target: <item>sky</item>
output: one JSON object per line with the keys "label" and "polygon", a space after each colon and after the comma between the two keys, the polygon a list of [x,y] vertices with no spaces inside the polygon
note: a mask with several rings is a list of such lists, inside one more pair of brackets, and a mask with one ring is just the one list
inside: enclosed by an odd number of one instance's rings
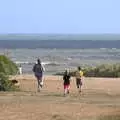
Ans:
{"label": "sky", "polygon": [[48,34],[46,33],[63,34],[88,34],[115,33],[119,34],[120,32],[120,14],[119,16],[120,8],[120,0],[0,0],[0,34],[19,33],[27,33],[25,34],[32,33],[43,33]]}

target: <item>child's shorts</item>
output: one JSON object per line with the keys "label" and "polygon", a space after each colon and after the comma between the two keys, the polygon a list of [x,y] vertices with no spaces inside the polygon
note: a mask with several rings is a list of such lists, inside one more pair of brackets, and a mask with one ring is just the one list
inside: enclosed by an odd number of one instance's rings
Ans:
{"label": "child's shorts", "polygon": [[76,79],[76,85],[78,89],[80,85],[81,87],[82,85],[82,80],[80,79]]}
{"label": "child's shorts", "polygon": [[66,85],[64,85],[64,89],[70,89],[70,84]]}

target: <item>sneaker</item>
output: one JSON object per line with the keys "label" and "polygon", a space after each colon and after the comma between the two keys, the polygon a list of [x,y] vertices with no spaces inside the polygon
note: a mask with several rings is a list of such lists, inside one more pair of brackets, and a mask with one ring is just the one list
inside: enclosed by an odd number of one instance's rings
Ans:
{"label": "sneaker", "polygon": [[67,94],[69,94],[69,90],[68,89]]}
{"label": "sneaker", "polygon": [[66,94],[64,92],[64,97],[66,97]]}
{"label": "sneaker", "polygon": [[40,85],[41,89],[43,86],[44,85]]}

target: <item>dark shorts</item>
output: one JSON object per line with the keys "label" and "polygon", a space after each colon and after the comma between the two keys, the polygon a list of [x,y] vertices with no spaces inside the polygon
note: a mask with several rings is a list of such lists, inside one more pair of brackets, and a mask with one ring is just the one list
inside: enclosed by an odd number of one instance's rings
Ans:
{"label": "dark shorts", "polygon": [[41,79],[43,76],[43,74],[41,73],[35,73],[35,77],[38,79]]}
{"label": "dark shorts", "polygon": [[80,85],[81,86],[82,86],[82,82],[81,79],[76,79],[76,85],[78,89]]}

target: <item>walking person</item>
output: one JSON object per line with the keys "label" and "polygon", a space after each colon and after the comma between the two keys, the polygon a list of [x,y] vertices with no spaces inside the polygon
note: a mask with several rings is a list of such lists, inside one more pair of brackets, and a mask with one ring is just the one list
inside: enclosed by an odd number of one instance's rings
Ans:
{"label": "walking person", "polygon": [[81,90],[82,92],[82,86],[83,74],[83,70],[82,72],[81,67],[78,67],[78,69],[75,76],[76,78],[76,85],[80,94]]}
{"label": "walking person", "polygon": [[68,70],[65,70],[65,72],[63,76],[63,78],[64,84],[63,82],[64,88],[64,96],[67,94],[69,94],[70,84],[70,79],[71,77]]}
{"label": "walking person", "polygon": [[20,63],[19,68],[19,72],[18,70],[20,76],[21,74],[22,76],[22,67]]}
{"label": "walking person", "polygon": [[43,86],[43,73],[45,70],[44,66],[42,65],[40,59],[38,59],[36,64],[33,66],[33,70],[34,74],[37,79],[37,84],[38,84],[37,88],[38,86],[37,91],[40,92],[40,90]]}

